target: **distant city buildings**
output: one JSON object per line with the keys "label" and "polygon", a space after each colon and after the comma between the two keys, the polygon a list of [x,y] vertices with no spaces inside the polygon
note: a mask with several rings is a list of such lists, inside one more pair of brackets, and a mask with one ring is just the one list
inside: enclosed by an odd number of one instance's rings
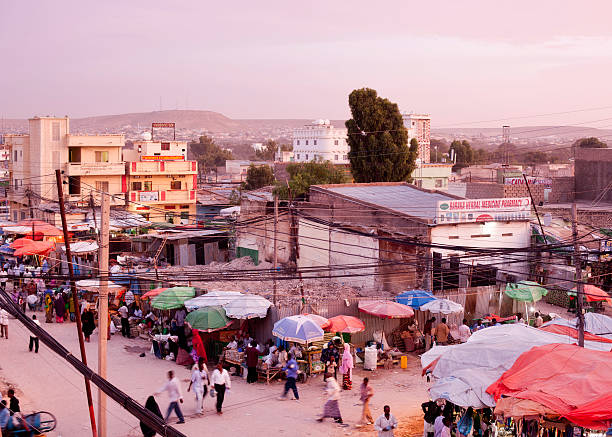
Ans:
{"label": "distant city buildings", "polygon": [[316,120],[310,124],[294,129],[292,138],[293,146],[293,161],[298,162],[321,161],[329,161],[334,164],[349,164],[348,156],[349,148],[347,141],[347,128],[335,128],[328,120]]}
{"label": "distant city buildings", "polygon": [[416,138],[419,144],[418,158],[421,163],[430,163],[430,145],[431,123],[431,118],[429,114],[403,113],[402,116],[405,128],[408,130],[408,139],[409,143],[412,138]]}

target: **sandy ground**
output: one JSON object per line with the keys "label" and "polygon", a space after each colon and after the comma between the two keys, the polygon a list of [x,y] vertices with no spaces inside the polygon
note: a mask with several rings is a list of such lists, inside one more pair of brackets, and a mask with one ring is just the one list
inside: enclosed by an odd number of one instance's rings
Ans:
{"label": "sandy ground", "polygon": [[[241,378],[232,377],[232,389],[227,396],[222,417],[214,414],[214,399],[205,398],[205,416],[195,416],[195,400],[192,393],[186,393],[187,382],[183,386],[185,401],[182,408],[187,422],[176,427],[188,436],[199,436],[210,433],[231,431],[231,435],[260,436],[273,432],[280,435],[303,436],[365,436],[376,435],[371,425],[360,429],[355,426],[360,418],[361,408],[358,398],[358,384],[364,376],[368,376],[375,391],[371,406],[375,418],[382,413],[382,405],[389,404],[401,425],[396,436],[415,436],[423,433],[420,406],[427,398],[427,383],[420,375],[420,365],[416,356],[409,360],[408,369],[382,370],[369,372],[356,368],[353,391],[343,392],[340,404],[343,417],[349,427],[341,427],[331,422],[318,423],[314,420],[320,412],[325,399],[321,376],[312,378],[305,384],[299,384],[300,401],[277,399],[284,383],[247,385]],[[37,355],[27,350],[29,333],[19,322],[11,318],[9,329],[10,340],[0,339],[0,379],[15,387],[21,399],[24,411],[45,410],[52,412],[58,419],[58,428],[49,436],[85,436],[89,434],[89,423],[83,378],[58,356],[43,345]],[[127,340],[116,334],[109,343],[108,379],[115,385],[141,403],[164,383],[167,370],[173,369],[180,379],[188,381],[189,371],[173,363],[156,359],[149,352],[150,344],[140,339]],[[113,401],[108,400],[108,436],[140,436],[138,422]],[[75,324],[45,324],[41,325],[76,356],[80,357]],[[97,369],[97,330],[92,337],[92,343],[86,343],[87,357],[91,367]],[[157,398],[163,413],[168,404],[166,396],[161,394]],[[97,391],[94,387],[94,403],[97,404]],[[146,356],[141,358],[139,354],[146,351]],[[176,422],[174,415],[170,421]]]}

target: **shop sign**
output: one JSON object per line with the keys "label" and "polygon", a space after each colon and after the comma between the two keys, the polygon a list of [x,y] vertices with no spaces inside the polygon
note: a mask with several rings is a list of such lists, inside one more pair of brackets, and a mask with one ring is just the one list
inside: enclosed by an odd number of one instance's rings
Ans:
{"label": "shop sign", "polygon": [[483,199],[469,199],[438,201],[436,224],[502,221],[530,220],[531,215],[531,201],[529,197],[521,198],[505,198]]}

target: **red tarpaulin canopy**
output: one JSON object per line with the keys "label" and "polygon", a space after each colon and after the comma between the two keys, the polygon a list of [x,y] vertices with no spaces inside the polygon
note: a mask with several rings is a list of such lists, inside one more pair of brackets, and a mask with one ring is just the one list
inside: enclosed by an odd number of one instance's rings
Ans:
{"label": "red tarpaulin canopy", "polygon": [[[34,235],[37,236],[41,234],[45,236],[59,236],[64,235],[62,231],[49,223],[39,220],[31,219],[27,219],[18,223],[17,226],[20,226],[33,228]],[[28,238],[32,236],[32,231],[28,234]]]}
{"label": "red tarpaulin canopy", "polygon": [[[572,336],[570,337],[578,339],[578,330],[569,326],[552,324],[539,328],[545,331],[563,335]],[[612,340],[609,339],[602,336],[595,335],[585,331],[584,334],[584,339],[588,341],[596,341],[606,343],[612,343]]]}
{"label": "red tarpaulin canopy", "polygon": [[164,291],[168,289],[169,288],[155,288],[157,289],[153,289],[147,292],[141,296],[141,299],[149,299],[154,297],[160,294]]}
{"label": "red tarpaulin canopy", "polygon": [[[522,399],[528,399],[548,407],[559,415],[566,416],[573,414],[572,421],[579,426],[596,429],[607,429],[612,419],[612,407],[609,401],[612,384],[612,356],[610,352],[598,351],[567,344],[550,344],[534,347],[520,356],[508,371],[486,390],[498,400],[502,395]],[[598,408],[599,414],[593,413]],[[596,407],[598,402],[601,407]]]}
{"label": "red tarpaulin canopy", "polygon": [[608,293],[602,289],[594,285],[590,284],[585,284],[583,287],[583,291],[586,296],[586,300],[589,302],[596,302],[603,301],[607,302],[612,307],[612,299]]}
{"label": "red tarpaulin canopy", "polygon": [[15,249],[14,256],[18,257],[26,255],[47,255],[55,249],[55,243],[48,241],[34,241],[30,239],[24,238],[19,238],[14,241],[9,247]]}
{"label": "red tarpaulin canopy", "polygon": [[408,306],[392,301],[360,301],[358,305],[358,309],[363,312],[383,318],[408,318],[414,316],[414,311]]}

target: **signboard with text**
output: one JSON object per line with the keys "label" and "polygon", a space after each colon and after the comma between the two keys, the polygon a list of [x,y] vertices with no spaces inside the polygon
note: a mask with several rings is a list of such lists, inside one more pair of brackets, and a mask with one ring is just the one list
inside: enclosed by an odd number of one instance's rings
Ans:
{"label": "signboard with text", "polygon": [[146,156],[141,156],[141,160],[144,161],[174,161],[179,160],[183,161],[185,159],[183,155],[169,155],[163,156],[165,155],[144,155]]}
{"label": "signboard with text", "polygon": [[467,223],[476,222],[529,220],[531,216],[531,201],[529,197],[522,198],[505,198],[483,199],[464,199],[456,200],[438,201],[436,224],[442,224]]}
{"label": "signboard with text", "polygon": [[600,243],[600,261],[608,261],[612,259],[612,240],[601,240]]}
{"label": "signboard with text", "polygon": [[139,194],[139,200],[142,201],[149,202],[154,201],[158,201],[159,197],[159,195],[158,191],[140,191]]}
{"label": "signboard with text", "polygon": [[173,122],[156,122],[152,123],[152,128],[175,128],[175,123]]}
{"label": "signboard with text", "polygon": [[[527,176],[527,180],[530,185],[543,185],[552,186],[552,179],[548,178],[542,178],[530,176]],[[504,185],[524,185],[526,180],[522,177],[504,177]]]}

